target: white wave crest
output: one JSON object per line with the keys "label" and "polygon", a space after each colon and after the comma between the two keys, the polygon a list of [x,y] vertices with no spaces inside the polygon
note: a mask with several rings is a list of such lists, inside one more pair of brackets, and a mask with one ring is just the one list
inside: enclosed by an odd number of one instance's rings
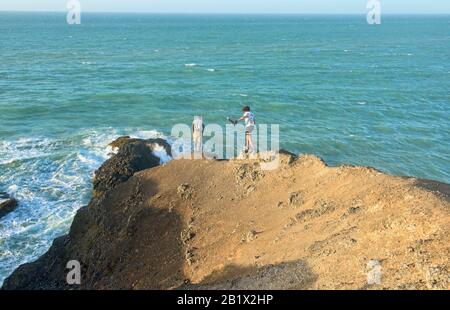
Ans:
{"label": "white wave crest", "polygon": [[[0,227],[0,285],[7,276],[21,264],[35,259],[43,254],[49,247],[55,238],[67,232],[77,210],[89,202],[92,192],[92,178],[96,169],[111,155],[112,149],[108,144],[120,136],[127,135],[137,138],[164,138],[171,144],[171,139],[154,130],[139,130],[129,129],[120,131],[110,128],[92,130],[86,130],[67,136],[55,138],[43,137],[22,138],[0,141],[0,191],[4,191],[14,196],[19,202],[18,208],[13,212],[3,217]],[[172,159],[162,146],[157,146],[153,153],[160,158],[162,164],[166,163]]]}

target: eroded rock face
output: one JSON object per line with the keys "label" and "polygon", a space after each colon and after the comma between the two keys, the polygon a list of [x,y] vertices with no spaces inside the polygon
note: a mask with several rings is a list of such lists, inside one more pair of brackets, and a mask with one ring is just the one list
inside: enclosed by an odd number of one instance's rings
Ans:
{"label": "eroded rock face", "polygon": [[156,144],[162,145],[166,150],[166,151],[170,156],[170,146],[164,139],[150,139],[146,140],[136,139],[131,139],[128,137],[120,137],[109,145],[120,148],[117,154],[109,159],[96,171],[93,183],[94,197],[97,197],[114,188],[119,184],[128,180],[135,172],[157,166],[161,163],[159,158],[153,154],[153,149]]}
{"label": "eroded rock face", "polygon": [[0,218],[15,210],[17,206],[17,200],[11,197],[7,193],[1,192],[0,193]]}

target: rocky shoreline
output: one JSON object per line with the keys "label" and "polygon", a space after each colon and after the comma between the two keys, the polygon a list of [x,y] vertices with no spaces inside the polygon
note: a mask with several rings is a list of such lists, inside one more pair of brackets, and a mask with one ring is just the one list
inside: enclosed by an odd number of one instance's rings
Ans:
{"label": "rocky shoreline", "polygon": [[[437,182],[389,176],[368,167],[329,167],[315,156],[298,156],[284,152],[281,157],[281,167],[275,172],[260,171],[257,161],[237,161],[177,160],[160,167],[160,159],[152,153],[156,145],[163,146],[169,155],[171,146],[161,139],[140,140],[122,136],[111,144],[119,150],[99,168],[93,181],[93,197],[89,204],[78,211],[68,234],[55,239],[49,251],[37,260],[20,266],[4,282],[2,289],[295,289],[449,289],[449,233],[450,213],[449,185]],[[383,282],[375,285],[367,285],[367,263],[370,259],[378,261],[383,268]],[[75,259],[81,263],[81,285],[68,285],[66,263]]]}
{"label": "rocky shoreline", "polygon": [[76,247],[71,240],[75,240],[77,235],[82,234],[87,230],[92,223],[105,221],[106,210],[103,205],[106,193],[112,190],[121,183],[125,182],[137,172],[160,165],[160,159],[153,154],[154,144],[163,145],[170,156],[170,146],[164,139],[151,139],[145,140],[120,137],[109,145],[119,151],[106,161],[102,165],[95,173],[93,181],[93,197],[88,206],[83,207],[78,210],[71,227],[69,234],[55,239],[49,251],[35,262],[22,265],[8,278],[4,282],[2,289],[73,289],[66,283],[65,274],[67,273],[66,264],[70,256],[70,251]]}

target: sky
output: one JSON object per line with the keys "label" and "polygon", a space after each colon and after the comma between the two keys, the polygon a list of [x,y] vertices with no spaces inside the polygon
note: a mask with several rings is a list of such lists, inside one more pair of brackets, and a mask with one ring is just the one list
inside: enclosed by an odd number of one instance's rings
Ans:
{"label": "sky", "polygon": [[[366,5],[368,0],[78,0],[81,4],[82,12],[143,12],[166,13],[300,13],[307,14],[311,13],[336,14],[350,13],[355,14],[367,12]],[[417,14],[424,13],[429,14],[433,13],[450,14],[450,0],[380,0],[382,12],[389,14]],[[66,11],[66,3],[70,0],[0,0],[0,11]]]}

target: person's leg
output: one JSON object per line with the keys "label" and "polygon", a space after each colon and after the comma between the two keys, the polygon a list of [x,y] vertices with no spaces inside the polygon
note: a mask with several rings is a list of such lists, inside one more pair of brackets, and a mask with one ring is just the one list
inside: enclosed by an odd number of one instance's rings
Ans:
{"label": "person's leg", "polygon": [[201,138],[202,138],[200,133],[196,132],[195,131],[193,135],[194,145],[194,151],[196,160],[199,157],[202,150],[202,142]]}
{"label": "person's leg", "polygon": [[245,137],[245,152],[248,152],[249,150],[249,141],[250,133],[247,131],[246,130]]}
{"label": "person's leg", "polygon": [[199,142],[199,136],[200,135],[196,134],[194,136],[194,148],[195,152],[199,152],[200,151]]}
{"label": "person's leg", "polygon": [[249,152],[254,152],[254,147],[252,139],[252,134],[250,131],[248,134],[248,148]]}
{"label": "person's leg", "polygon": [[202,139],[202,134],[200,133],[198,137],[197,146],[198,152],[201,154],[203,150]]}

